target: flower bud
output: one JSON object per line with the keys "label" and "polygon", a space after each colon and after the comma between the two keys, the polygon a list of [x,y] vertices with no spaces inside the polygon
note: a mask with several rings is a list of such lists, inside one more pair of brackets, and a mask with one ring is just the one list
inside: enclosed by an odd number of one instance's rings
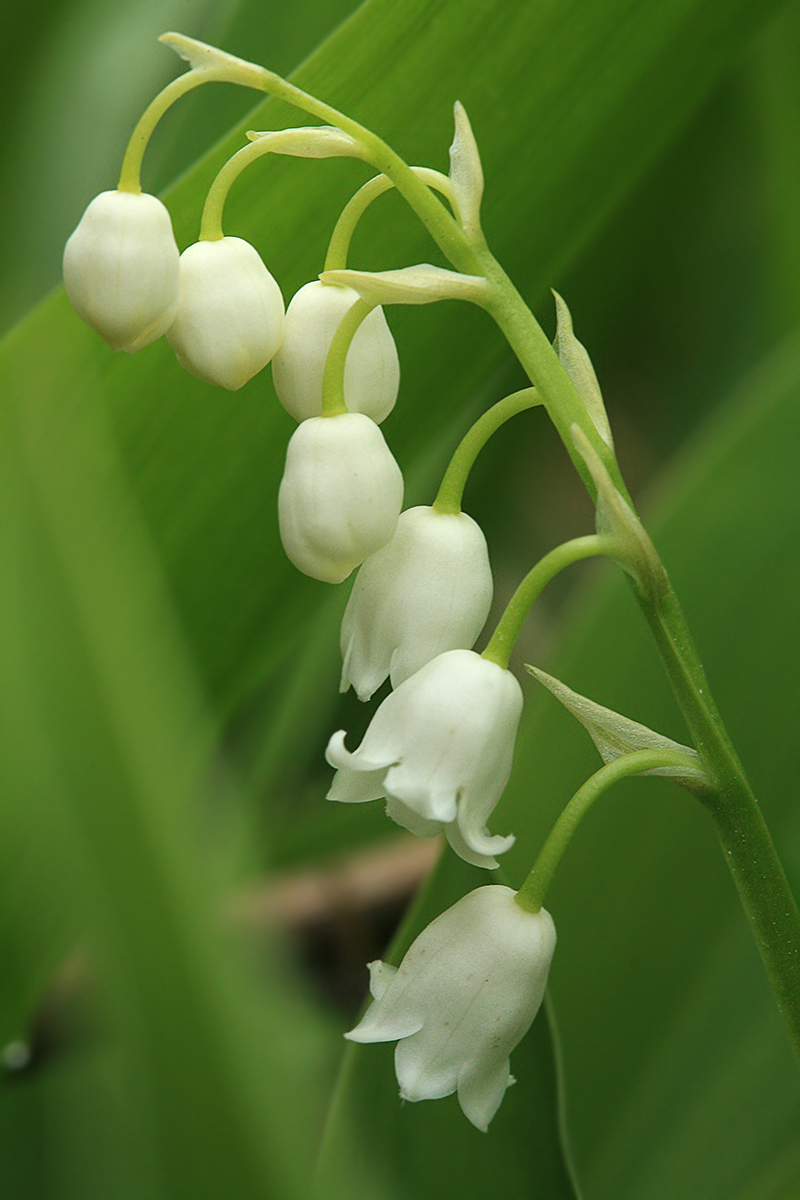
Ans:
{"label": "flower bud", "polygon": [[[343,318],[360,297],[351,289],[314,281],[301,287],[289,304],[283,342],[272,363],[273,382],[279,401],[298,422],[321,414],[322,384],[327,355],[334,335]],[[363,413],[377,423],[382,422],[394,406],[399,388],[399,363],[394,341],[381,308],[377,306],[364,320],[355,333],[346,358],[344,378],[344,400],[349,411]]]}
{"label": "flower bud", "polygon": [[65,289],[70,302],[78,314],[116,350],[134,352],[156,340],[170,325],[177,309],[179,286],[179,256],[168,211],[156,197],[142,193],[105,191],[92,200],[65,247],[63,265]]}
{"label": "flower bud", "polygon": [[415,940],[397,969],[380,962],[369,963],[373,1001],[359,1025],[345,1036],[353,1042],[368,1043],[399,1040],[394,1054],[401,1099],[412,1101],[441,1098],[456,1092],[464,1114],[480,1130],[485,1132],[511,1082],[509,1056],[529,1028],[542,1003],[557,935],[548,911],[526,912],[516,903],[513,889],[495,885],[475,889],[436,919]]}
{"label": "flower bud", "polygon": [[469,650],[455,649],[438,656],[400,685],[380,704],[356,752],[346,750],[343,730],[331,737],[325,757],[337,771],[327,798],[345,802],[361,802],[387,797],[387,815],[418,836],[431,836],[443,830],[453,849],[466,861],[491,869],[498,865],[493,855],[507,851],[515,838],[489,835],[485,825],[501,796],[510,775],[516,734],[522,710],[522,691],[513,673]]}
{"label": "flower bud", "polygon": [[280,534],[286,554],[298,569],[314,578],[331,583],[341,582],[353,569],[386,544],[395,532],[403,498],[403,476],[376,423],[360,413],[345,413],[330,417],[309,418],[300,424],[290,440],[278,499]]}
{"label": "flower bud", "polygon": [[439,513],[431,507],[417,507],[401,513],[395,535],[387,545],[363,564],[357,575],[342,622],[341,647],[344,660],[341,687],[343,692],[352,684],[361,700],[367,700],[389,675],[394,688],[442,652],[458,648],[471,648],[483,627],[491,604],[493,586],[486,541],[478,525],[466,514]]}
{"label": "flower bud", "polygon": [[177,314],[166,336],[182,366],[200,379],[231,390],[238,390],[268,363],[280,345],[284,326],[284,304],[278,285],[253,246],[238,237],[224,237],[215,241],[203,240],[189,246],[180,257],[180,290]]}

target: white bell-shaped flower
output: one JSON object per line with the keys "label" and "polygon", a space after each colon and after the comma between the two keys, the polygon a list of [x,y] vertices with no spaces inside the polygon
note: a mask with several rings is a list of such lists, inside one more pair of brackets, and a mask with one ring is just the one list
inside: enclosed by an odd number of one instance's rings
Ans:
{"label": "white bell-shaped flower", "polygon": [[442,652],[458,648],[471,648],[483,628],[492,599],[493,583],[485,537],[476,522],[464,513],[446,514],[429,507],[415,507],[402,513],[393,539],[360,567],[341,625],[341,648],[343,657],[342,692],[352,684],[361,700],[368,700],[388,675],[394,688]]}
{"label": "white bell-shaped flower", "polygon": [[282,340],[284,325],[284,306],[280,288],[253,246],[242,238],[228,236],[217,240],[202,240],[188,247],[180,257],[180,290],[177,314],[166,335],[181,365],[200,379],[231,390],[238,390],[272,359]]}
{"label": "white bell-shaped flower", "polygon": [[168,210],[155,196],[142,193],[107,191],[97,196],[89,205],[65,247],[63,262],[64,284],[69,301],[78,314],[116,350],[135,352],[159,338],[171,323],[177,310],[179,290],[179,255]]}
{"label": "white bell-shaped flower", "polygon": [[396,1040],[395,1065],[401,1098],[410,1101],[441,1098],[456,1092],[464,1114],[480,1130],[485,1132],[511,1082],[509,1055],[527,1032],[541,1005],[556,941],[555,925],[546,909],[530,914],[516,903],[514,890],[501,886],[484,886],[468,894],[430,924],[415,940],[397,970],[379,961],[369,964],[373,1001],[359,1025],[344,1036],[360,1044]]}
{"label": "white bell-shaped flower", "polygon": [[278,500],[280,535],[288,557],[298,569],[316,579],[338,584],[369,556],[383,547],[395,533],[403,497],[403,476],[377,425],[363,414],[349,412],[331,417],[317,417],[302,421],[290,440]]}
{"label": "white bell-shaped flower", "polygon": [[[278,398],[288,413],[298,421],[321,415],[323,375],[329,348],[341,321],[359,297],[353,289],[314,281],[300,288],[288,305],[283,343],[272,361],[273,380]],[[382,422],[394,406],[398,394],[400,372],[397,350],[382,309],[377,306],[364,320],[355,333],[345,361],[344,398],[348,411],[364,413],[377,423]]]}
{"label": "white bell-shaped flower", "polygon": [[443,830],[453,849],[468,862],[490,868],[498,866],[494,856],[505,851],[513,844],[513,836],[491,836],[485,826],[510,776],[516,734],[522,710],[522,691],[514,674],[470,650],[456,649],[439,655],[391,692],[377,709],[358,749],[351,753],[344,747],[345,731],[338,731],[330,740],[325,757],[337,770],[327,798],[345,802],[362,802],[387,797],[387,815],[414,834],[429,837]]}

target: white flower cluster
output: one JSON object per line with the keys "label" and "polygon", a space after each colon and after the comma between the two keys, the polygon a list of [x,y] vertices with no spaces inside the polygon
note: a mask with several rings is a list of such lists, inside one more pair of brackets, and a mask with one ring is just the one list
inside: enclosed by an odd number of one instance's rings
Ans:
{"label": "white flower cluster", "polygon": [[[463,513],[422,506],[402,512],[403,477],[378,425],[395,405],[399,384],[398,354],[381,308],[375,307],[356,330],[344,364],[345,413],[323,414],[323,378],[331,340],[359,296],[349,288],[314,281],[299,290],[285,314],[281,291],[252,245],[234,236],[196,242],[179,255],[167,209],[153,196],[117,190],[101,194],[90,205],[64,251],[64,277],[68,297],[79,314],[116,350],[137,351],[164,334],[182,366],[202,380],[236,391],[271,361],[276,393],[299,425],[290,440],[278,500],[280,534],[288,556],[298,569],[319,580],[337,584],[360,566],[341,627],[342,691],[350,687],[365,701],[389,678],[392,689],[377,709],[359,748],[348,751],[343,730],[331,737],[326,756],[336,771],[328,798],[350,804],[385,798],[388,816],[414,834],[427,837],[443,832],[454,851],[470,864],[492,869],[515,838],[490,834],[486,826],[508,781],[522,706],[522,691],[513,673],[472,650],[489,612],[493,588],[486,541],[477,523]],[[540,1004],[556,937],[548,914],[523,911],[510,888],[491,886],[468,895],[421,934],[398,969],[371,964],[373,1004],[350,1038],[361,1042],[399,1039],[395,1063],[403,1097],[412,1101],[457,1093],[463,1110],[476,1127],[485,1130],[510,1082],[508,1055],[527,1029]]]}

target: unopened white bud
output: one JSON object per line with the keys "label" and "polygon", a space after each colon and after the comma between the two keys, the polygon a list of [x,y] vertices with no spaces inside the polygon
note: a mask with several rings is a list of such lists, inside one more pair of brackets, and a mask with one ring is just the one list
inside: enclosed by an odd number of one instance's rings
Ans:
{"label": "unopened white bud", "polygon": [[357,566],[387,543],[394,534],[403,500],[403,476],[376,423],[361,413],[346,413],[334,416],[311,418],[300,424],[290,440],[278,499],[280,534],[287,556],[301,572],[326,582],[339,583]]}
{"label": "unopened white bud", "polygon": [[[360,297],[352,289],[313,281],[300,288],[288,306],[283,342],[271,365],[275,389],[282,406],[298,421],[321,415],[323,378],[327,356],[333,338],[342,320]],[[377,306],[364,320],[355,333],[346,358],[344,377],[344,400],[349,411],[367,415],[376,423],[382,422],[394,406],[398,394],[400,373],[396,347],[382,309]]]}
{"label": "unopened white bud", "polygon": [[224,237],[215,241],[203,240],[189,246],[180,257],[180,293],[177,314],[166,336],[182,366],[200,379],[231,390],[238,390],[268,363],[280,345],[284,326],[284,304],[278,285],[253,246],[238,237]]}
{"label": "unopened white bud", "polygon": [[92,200],[65,247],[63,263],[64,284],[70,302],[77,313],[116,350],[135,352],[159,338],[171,323],[177,309],[179,284],[179,255],[168,210],[155,196],[142,193],[105,191]]}

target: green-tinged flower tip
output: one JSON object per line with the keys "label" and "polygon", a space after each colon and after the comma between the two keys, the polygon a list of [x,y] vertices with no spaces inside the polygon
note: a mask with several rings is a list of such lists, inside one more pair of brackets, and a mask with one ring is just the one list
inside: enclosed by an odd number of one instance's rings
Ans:
{"label": "green-tinged flower tip", "polygon": [[493,584],[485,536],[472,518],[463,513],[440,513],[429,507],[415,507],[402,513],[393,540],[363,564],[357,575],[342,622],[340,643],[343,657],[342,692],[352,685],[361,700],[368,700],[388,676],[395,688],[435,657],[453,648],[471,649],[484,626],[492,600]]}
{"label": "green-tinged flower tip", "polygon": [[166,331],[177,311],[179,291],[179,255],[168,210],[157,198],[149,194],[115,190],[101,193],[88,206],[80,222],[66,244],[63,261],[64,285],[71,305],[80,316],[116,350],[134,352],[153,342]]}
{"label": "green-tinged flower tip", "polygon": [[345,413],[330,417],[317,417],[302,421],[290,440],[278,500],[280,534],[287,556],[300,571],[323,582],[342,582],[358,565],[389,542],[395,531],[403,499],[403,477],[377,425],[361,413]]}
{"label": "green-tinged flower tip", "polygon": [[325,757],[337,771],[327,798],[337,801],[355,803],[386,797],[388,816],[417,836],[431,836],[443,831],[455,852],[467,862],[492,869],[498,865],[494,856],[507,851],[514,842],[513,836],[489,835],[486,825],[509,779],[523,700],[520,685],[511,672],[467,649],[455,649],[437,656],[403,682],[380,704],[357,750],[349,752],[344,745],[344,730],[331,737]]}
{"label": "green-tinged flower tip", "polygon": [[200,241],[185,249],[180,260],[180,293],[176,317],[166,336],[180,363],[198,378],[230,390],[238,390],[271,360],[281,342],[284,325],[284,306],[280,289],[253,246],[238,237],[226,237],[213,241]]}
{"label": "green-tinged flower tip", "polygon": [[511,1082],[509,1056],[529,1029],[542,1003],[557,936],[552,918],[544,908],[532,914],[515,902],[516,893],[509,887],[490,885],[474,890],[433,921],[414,941],[397,970],[381,962],[368,964],[373,1002],[357,1027],[345,1035],[351,1042],[368,1043],[398,1040],[394,1061],[402,1100],[439,1099],[457,1092],[462,1112],[475,1127],[485,1133]]}
{"label": "green-tinged flower tip", "polygon": [[[284,408],[298,421],[321,415],[323,380],[327,356],[334,336],[342,320],[359,298],[354,290],[313,281],[303,286],[292,299],[287,310],[283,342],[272,363],[273,380],[278,397]],[[399,388],[400,369],[396,346],[382,309],[377,306],[361,323],[354,335],[345,360],[344,383],[344,400],[349,412],[363,413],[377,423],[382,422],[394,407]]]}

